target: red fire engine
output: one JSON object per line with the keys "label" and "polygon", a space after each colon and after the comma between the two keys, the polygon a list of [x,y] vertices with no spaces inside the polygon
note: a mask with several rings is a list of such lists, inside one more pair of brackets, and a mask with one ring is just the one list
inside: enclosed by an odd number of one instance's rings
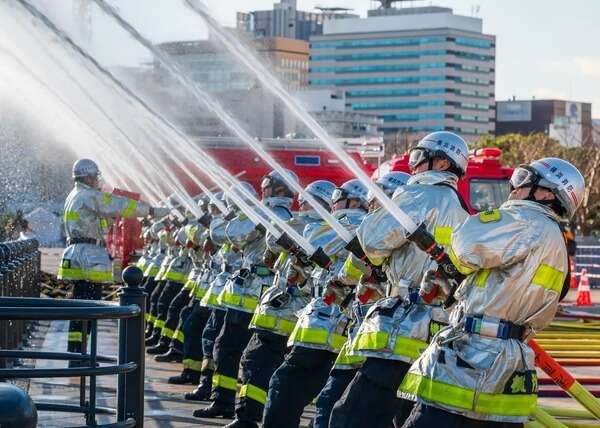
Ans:
{"label": "red fire engine", "polygon": [[[469,206],[472,213],[497,207],[506,199],[509,191],[508,181],[513,170],[500,164],[501,149],[487,148],[478,150],[470,155],[467,176],[459,181],[459,191]],[[315,180],[322,179],[330,180],[338,185],[354,177],[333,154],[326,150],[315,140],[270,140],[262,143],[282,166],[296,172],[303,186]],[[258,190],[262,178],[272,169],[249,148],[229,139],[215,138],[202,141],[202,145],[218,163],[239,179],[251,182]],[[117,220],[108,238],[110,251],[114,258],[122,261],[125,266],[133,252],[143,246],[140,237],[141,226],[136,220]],[[376,179],[379,174],[391,171],[402,171],[409,172],[407,154],[397,156],[381,165],[377,170],[360,157],[373,148],[364,143],[352,142],[341,143],[353,158],[370,174]],[[174,168],[190,194],[199,194],[200,190],[183,172]],[[140,198],[137,194],[115,190],[115,193],[131,197]],[[193,171],[204,180],[202,172],[197,169]]]}

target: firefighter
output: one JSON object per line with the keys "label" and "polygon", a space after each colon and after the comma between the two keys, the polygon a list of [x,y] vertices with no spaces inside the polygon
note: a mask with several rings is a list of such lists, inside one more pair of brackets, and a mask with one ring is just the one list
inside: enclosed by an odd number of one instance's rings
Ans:
{"label": "firefighter", "polygon": [[[281,366],[277,369],[271,378],[263,416],[263,427],[269,428],[298,426],[303,409],[315,398],[324,385],[338,353],[346,339],[345,335],[348,324],[348,318],[337,304],[330,304],[325,297],[325,287],[334,277],[343,264],[347,254],[346,244],[326,222],[308,224],[303,234],[315,248],[321,248],[335,263],[327,270],[316,266],[309,274],[315,298],[302,310],[288,342],[292,347]],[[348,230],[353,232],[363,219],[368,207],[367,188],[358,180],[354,179],[347,182],[335,190],[332,196],[332,210],[334,215]]]}
{"label": "firefighter", "polygon": [[[296,314],[310,302],[310,291],[298,286],[299,276],[294,274],[295,270],[293,266],[296,262],[295,256],[284,250],[269,234],[267,240],[268,249],[266,259],[275,259],[269,255],[279,254],[272,270],[276,272],[272,286],[264,294],[250,324],[253,334],[244,352],[240,365],[242,373],[240,394],[235,410],[235,420],[226,427],[257,427],[261,420],[270,379],[273,373],[282,364],[287,348],[287,340],[297,320]],[[289,225],[301,234],[307,224],[318,223],[322,220],[309,203],[299,198],[300,212],[288,221]],[[318,180],[308,185],[305,190],[329,211],[331,207],[331,197],[336,185],[326,180]]]}
{"label": "firefighter", "polygon": [[[498,209],[472,216],[454,232],[449,253],[456,267],[467,276],[454,295],[458,302],[453,310],[449,327],[441,331],[421,356],[411,367],[402,384],[401,391],[416,396],[418,401],[403,427],[409,428],[438,426],[453,427],[521,427],[532,415],[536,407],[538,385],[533,351],[526,344],[527,339],[550,324],[554,317],[558,302],[568,291],[568,254],[559,224],[561,218],[571,218],[585,195],[585,183],[581,174],[572,164],[557,158],[544,158],[515,169],[510,181],[512,189],[508,200]],[[423,284],[425,293],[433,289],[447,294],[448,290],[443,280],[429,275]]]}
{"label": "firefighter", "polygon": [[170,264],[176,256],[177,249],[175,238],[175,233],[177,229],[177,222],[173,219],[166,223],[164,228],[158,231],[159,239],[165,249],[163,254],[161,253],[155,260],[148,274],[155,272],[154,281],[155,286],[149,297],[150,303],[148,313],[149,313],[145,336],[146,338],[145,343],[146,347],[155,346],[160,338],[161,324],[158,319],[158,302],[161,294],[166,284],[165,274]]}
{"label": "firefighter", "polygon": [[[64,220],[68,246],[64,251],[57,275],[59,279],[73,281],[73,299],[98,299],[102,298],[102,284],[109,284],[113,282],[112,264],[104,242],[110,220],[118,216],[124,218],[141,217],[149,215],[153,217],[161,217],[169,213],[165,208],[152,207],[142,202],[102,192],[100,188],[100,172],[96,163],[89,159],[80,159],[73,164],[72,175],[75,186],[65,201]],[[82,321],[70,321],[68,338],[68,352],[83,352],[84,333]]]}
{"label": "firefighter", "polygon": [[[372,271],[354,255],[350,253],[338,275],[338,281],[346,286],[357,287],[355,294],[357,298],[351,307],[352,326],[349,330],[348,339],[338,355],[325,386],[318,396],[316,402],[316,413],[313,427],[318,428],[325,428],[329,426],[330,415],[334,405],[339,399],[364,361],[365,357],[349,355],[352,340],[356,335],[358,328],[371,305],[380,297],[385,296],[385,289],[382,284],[370,282],[361,278],[367,278],[372,275]],[[395,190],[401,185],[405,185],[410,175],[403,172],[390,172],[379,178],[376,183],[388,197],[392,197]],[[377,200],[370,191],[368,195],[369,209],[370,214],[380,207]]]}
{"label": "firefighter", "polygon": [[[169,307],[167,319],[164,327],[168,329],[161,339],[162,343],[167,344],[168,352],[155,356],[155,361],[160,362],[182,362],[184,335],[182,328],[183,324],[192,310],[193,302],[193,291],[196,279],[199,272],[202,253],[199,241],[201,235],[209,224],[210,218],[206,201],[200,198],[198,205],[202,213],[199,219],[192,219],[184,226],[183,231],[185,234],[186,243],[184,248],[187,253],[188,261],[191,267],[182,288],[172,301]],[[198,383],[198,379],[190,383]],[[170,328],[174,325],[174,329]]]}
{"label": "firefighter", "polygon": [[[219,297],[219,302],[227,308],[223,327],[215,344],[216,364],[213,380],[213,403],[207,408],[195,410],[194,417],[229,417],[233,416],[240,358],[251,336],[251,332],[248,327],[263,291],[273,282],[273,272],[263,261],[266,244],[264,233],[251,222],[244,213],[231,221],[227,228],[226,233],[229,241],[242,252],[242,267],[226,284]],[[262,199],[264,206],[277,216],[286,221],[292,217],[291,210],[295,194],[278,172],[274,171],[263,178],[261,183]],[[287,172],[297,181],[298,179],[292,171]]]}
{"label": "firefighter", "polygon": [[[193,256],[195,274],[191,273],[189,281],[193,281],[193,285],[190,291],[192,299],[192,304],[182,312],[179,326],[170,345],[173,350],[183,355],[183,369],[182,374],[168,378],[168,383],[175,384],[199,384],[203,358],[202,345],[202,334],[211,312],[207,307],[199,304],[214,276],[212,267],[212,256],[217,249],[210,240],[210,223],[223,216],[213,203],[209,202],[207,206],[208,213],[200,221],[206,228],[195,228],[188,237],[197,249]],[[188,312],[187,316],[184,312]]]}
{"label": "firefighter", "polygon": [[[214,353],[214,345],[223,325],[225,314],[225,308],[218,301],[218,297],[232,274],[241,268],[241,253],[227,241],[226,229],[231,219],[235,217],[238,209],[228,197],[225,201],[230,212],[223,216],[215,216],[210,225],[210,240],[206,243],[219,249],[211,257],[211,274],[207,279],[209,287],[198,292],[203,295],[200,302],[200,307],[205,308],[210,314],[201,335],[202,360],[199,384],[194,390],[184,395],[185,400],[204,401],[209,399],[211,395],[213,375],[215,370]],[[199,286],[204,287],[205,283]]]}
{"label": "firefighter", "polygon": [[153,326],[155,318],[151,313],[151,297],[157,285],[155,278],[166,255],[167,247],[167,243],[166,234],[164,233],[167,223],[166,218],[154,223],[150,226],[149,231],[153,244],[154,249],[151,252],[145,265],[144,274],[144,288],[146,295],[146,314],[145,314],[147,326],[146,331],[146,339],[151,336]]}
{"label": "firefighter", "polygon": [[[388,428],[397,412],[402,420],[410,411],[413,403],[396,398],[396,392],[411,363],[427,345],[429,339],[448,318],[439,301],[431,306],[416,298],[422,276],[434,263],[417,245],[407,240],[405,232],[388,211],[380,209],[367,216],[357,231],[357,237],[370,262],[383,269],[391,286],[387,298],[380,300],[370,309],[358,330],[351,347],[350,355],[367,357],[332,411],[329,427],[363,427],[368,422],[375,427]],[[392,200],[418,224],[424,223],[438,244],[448,246],[453,230],[465,220],[468,214],[465,206],[456,189],[458,178],[465,174],[468,162],[468,146],[462,138],[450,132],[435,132],[424,137],[410,153],[409,166],[413,174],[406,185],[398,188]]]}
{"label": "firefighter", "polygon": [[[169,345],[178,323],[180,310],[187,304],[187,294],[180,295],[192,266],[192,262],[189,255],[190,249],[186,247],[187,241],[187,234],[185,228],[185,223],[175,231],[175,243],[177,255],[170,263],[165,272],[164,276],[166,283],[161,292],[156,306],[157,312],[157,318],[155,321],[155,331],[150,340],[158,336],[158,340],[155,345],[148,348],[146,352],[151,355],[157,355],[166,353],[169,349]],[[180,361],[180,355],[170,361]]]}

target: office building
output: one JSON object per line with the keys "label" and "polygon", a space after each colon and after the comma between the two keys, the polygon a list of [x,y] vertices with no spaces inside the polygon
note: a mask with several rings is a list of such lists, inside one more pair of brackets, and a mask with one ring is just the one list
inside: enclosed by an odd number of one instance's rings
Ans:
{"label": "office building", "polygon": [[497,101],[496,130],[496,135],[515,133],[527,135],[533,133],[544,133],[560,142],[563,146],[574,147],[593,142],[593,124],[591,115],[592,107],[590,103],[585,103],[561,100],[518,100],[514,99],[507,101]]}
{"label": "office building", "polygon": [[398,9],[391,7],[392,2],[372,12],[365,18],[329,19],[324,21],[323,34],[310,38],[309,86],[313,89],[328,89],[345,94],[347,111],[373,114],[384,120],[382,129],[388,142],[404,134],[420,134],[440,130],[449,130],[459,133],[470,140],[477,140],[480,136],[494,133],[495,103],[495,36],[482,33],[482,19],[453,14],[452,9],[439,7],[412,7]]}
{"label": "office building", "polygon": [[297,0],[281,0],[281,3],[275,3],[272,10],[252,11],[247,13],[237,12],[237,29],[250,34],[256,38],[267,38],[280,37],[308,41],[311,35],[315,35],[322,34],[324,18],[336,18],[338,19],[355,16],[347,13],[349,9],[339,8],[322,9],[321,13],[300,11],[297,8]]}

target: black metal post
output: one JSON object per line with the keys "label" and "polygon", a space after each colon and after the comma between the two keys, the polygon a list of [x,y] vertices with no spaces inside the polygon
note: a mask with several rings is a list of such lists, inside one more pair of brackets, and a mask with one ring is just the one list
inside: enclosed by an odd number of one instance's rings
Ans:
{"label": "black metal post", "polygon": [[129,373],[119,375],[117,391],[117,420],[121,422],[131,418],[135,419],[135,428],[143,428],[144,422],[144,380],[145,346],[144,342],[145,320],[145,303],[146,295],[140,286],[143,280],[143,272],[135,266],[129,266],[122,273],[123,282],[127,285],[122,287],[119,294],[121,306],[138,305],[140,309],[139,315],[133,318],[119,320],[119,364],[127,362],[133,362],[137,363],[137,369]]}

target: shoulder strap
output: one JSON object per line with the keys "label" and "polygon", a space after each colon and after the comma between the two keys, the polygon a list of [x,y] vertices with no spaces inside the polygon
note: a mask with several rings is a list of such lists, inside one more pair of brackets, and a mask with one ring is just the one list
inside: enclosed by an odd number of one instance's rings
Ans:
{"label": "shoulder strap", "polygon": [[469,208],[466,203],[462,196],[457,190],[455,187],[450,185],[446,183],[438,183],[434,185],[443,186],[449,188],[454,192],[458,199],[461,206],[467,213],[469,212]]}

